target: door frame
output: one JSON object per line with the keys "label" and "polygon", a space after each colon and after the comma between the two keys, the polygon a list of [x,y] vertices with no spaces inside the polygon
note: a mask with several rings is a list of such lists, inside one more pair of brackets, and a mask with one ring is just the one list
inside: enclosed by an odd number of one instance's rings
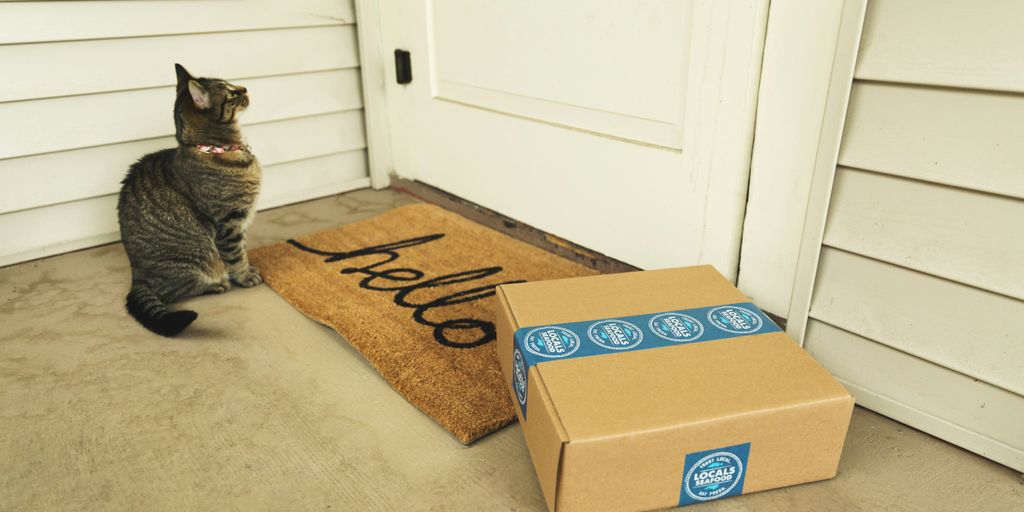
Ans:
{"label": "door frame", "polygon": [[390,177],[394,170],[386,89],[387,80],[393,79],[393,72],[390,68],[394,61],[386,55],[387,51],[383,46],[379,0],[355,0],[357,29],[367,145],[368,162],[371,186],[375,189],[387,188],[390,184]]}
{"label": "door frame", "polygon": [[738,286],[763,308],[786,318],[786,332],[802,345],[843,131],[864,20],[867,0],[773,0],[770,8],[755,130],[747,208],[744,225]]}
{"label": "door frame", "polygon": [[[758,93],[747,204],[742,231],[738,285],[767,311],[788,319],[787,330],[797,341],[802,341],[824,227],[867,0],[771,0]],[[360,52],[371,186],[377,189],[388,187],[394,168],[386,86],[394,79],[393,54],[382,44],[379,0],[355,0]],[[784,200],[779,200],[781,191],[787,192]]]}

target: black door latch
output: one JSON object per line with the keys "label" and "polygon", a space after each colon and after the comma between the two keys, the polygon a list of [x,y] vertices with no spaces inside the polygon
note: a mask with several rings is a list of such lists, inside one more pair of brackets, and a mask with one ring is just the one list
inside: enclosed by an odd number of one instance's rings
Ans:
{"label": "black door latch", "polygon": [[395,54],[396,80],[398,84],[409,84],[412,80],[411,55],[409,51],[396,49]]}

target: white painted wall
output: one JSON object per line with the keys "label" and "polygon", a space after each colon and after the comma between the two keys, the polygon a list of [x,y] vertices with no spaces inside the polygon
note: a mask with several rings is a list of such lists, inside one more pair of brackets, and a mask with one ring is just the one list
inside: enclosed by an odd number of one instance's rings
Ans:
{"label": "white painted wall", "polygon": [[0,3],[0,121],[0,266],[116,240],[118,236],[115,207],[119,182],[131,163],[149,151],[173,146],[174,62],[180,62],[197,75],[222,77],[248,86],[254,102],[242,119],[244,131],[264,167],[264,184],[258,207],[266,208],[369,185],[355,16],[351,0],[303,0],[284,3],[261,0],[200,0],[189,2],[155,1],[36,2]]}

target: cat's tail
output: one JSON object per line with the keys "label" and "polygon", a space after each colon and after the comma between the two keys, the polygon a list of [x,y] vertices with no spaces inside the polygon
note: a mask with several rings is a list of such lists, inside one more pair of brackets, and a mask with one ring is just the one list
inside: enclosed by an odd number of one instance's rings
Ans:
{"label": "cat's tail", "polygon": [[194,311],[187,310],[175,311],[169,311],[166,306],[145,281],[133,280],[132,287],[127,296],[126,305],[128,312],[142,325],[153,332],[162,336],[173,337],[182,331],[197,318],[198,314]]}

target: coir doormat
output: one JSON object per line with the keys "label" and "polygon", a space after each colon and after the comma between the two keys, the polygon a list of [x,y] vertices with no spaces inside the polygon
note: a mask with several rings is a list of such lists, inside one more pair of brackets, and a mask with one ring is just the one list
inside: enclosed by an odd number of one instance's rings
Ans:
{"label": "coir doormat", "polygon": [[254,250],[250,256],[268,284],[286,300],[309,317],[336,330],[359,351],[402,396],[467,444],[513,421],[515,417],[494,349],[493,298],[495,284],[589,275],[597,272],[489,229],[433,205],[420,204],[401,207],[365,221]]}

